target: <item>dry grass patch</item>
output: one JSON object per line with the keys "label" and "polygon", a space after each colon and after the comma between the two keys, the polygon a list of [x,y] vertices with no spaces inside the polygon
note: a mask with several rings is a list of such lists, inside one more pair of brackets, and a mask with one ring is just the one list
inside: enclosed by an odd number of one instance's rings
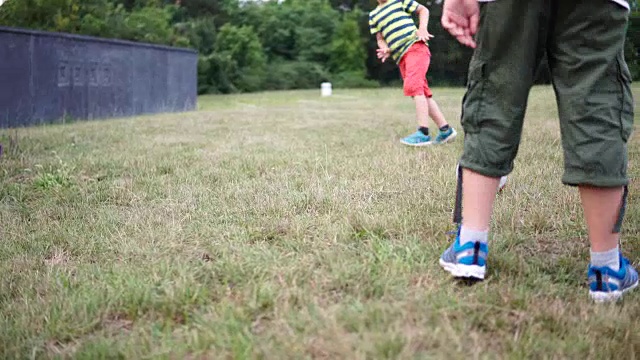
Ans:
{"label": "dry grass patch", "polygon": [[[532,94],[516,169],[497,201],[492,238],[488,280],[476,285],[449,280],[436,261],[448,244],[455,187],[455,165],[463,143],[423,149],[405,149],[397,140],[414,129],[411,103],[396,89],[337,91],[333,98],[319,98],[317,91],[203,97],[197,112],[1,131],[0,139],[6,150],[0,161],[0,358],[8,358],[327,359],[502,358],[633,358],[640,350],[638,294],[631,294],[621,305],[595,306],[587,299],[585,278],[588,250],[577,190],[561,186],[562,154],[551,88],[537,87]],[[635,264],[640,258],[637,168],[640,145],[637,135],[629,143],[632,183],[623,247]],[[447,118],[459,129],[460,89],[435,89]]]}

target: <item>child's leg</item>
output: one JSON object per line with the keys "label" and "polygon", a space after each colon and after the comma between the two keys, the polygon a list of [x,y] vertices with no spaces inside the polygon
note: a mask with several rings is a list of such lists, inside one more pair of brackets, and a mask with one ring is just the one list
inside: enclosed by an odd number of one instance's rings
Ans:
{"label": "child's leg", "polygon": [[429,117],[433,120],[439,130],[444,127],[449,125],[446,120],[436,101],[433,98],[433,94],[429,86],[428,81],[426,77],[430,63],[431,53],[427,45],[426,47],[425,45],[424,50],[423,58],[427,60],[422,62],[426,64],[426,66],[420,70],[424,70],[424,75],[420,74],[421,78],[424,79],[423,86],[423,92],[427,99],[428,104],[429,108]]}
{"label": "child's leg", "polygon": [[[618,220],[619,211],[621,208],[624,189],[622,187],[608,188],[585,186],[580,186],[580,193],[588,230],[591,247],[592,252],[605,252],[617,248],[620,236],[619,232],[613,230]],[[616,256],[614,260],[617,265],[618,257]]]}
{"label": "child's leg", "polygon": [[427,46],[423,43],[415,43],[407,52],[403,58],[404,86],[404,95],[413,97],[416,107],[416,117],[418,124],[421,128],[428,128],[428,121],[430,109],[428,100],[424,90],[426,86],[426,75],[430,62],[429,51]]}
{"label": "child's leg", "polygon": [[431,54],[427,45],[423,43],[415,43],[404,56],[399,67],[404,80],[404,92],[406,96],[412,96],[414,100],[416,108],[416,117],[419,127],[419,131],[401,141],[408,145],[427,145],[432,143],[429,133],[428,123],[429,115],[433,119],[439,130],[434,142],[441,143],[452,141],[456,136],[456,131],[449,127],[437,103],[433,100],[431,91],[429,88],[426,76],[429,67]]}
{"label": "child's leg", "polygon": [[[494,201],[500,177],[510,174],[518,150],[529,91],[544,51],[542,46],[545,36],[542,24],[544,12],[543,1],[533,1],[524,6],[516,0],[503,0],[484,4],[481,9],[485,19],[505,19],[499,22],[489,21],[481,23],[477,36],[477,46],[470,64],[467,92],[463,102],[462,124],[466,134],[463,154],[460,164],[463,168],[462,219],[463,227],[478,231],[488,231]],[[534,41],[540,37],[540,44]]]}
{"label": "child's leg", "polygon": [[439,129],[442,128],[448,124],[441,110],[436,101],[432,97],[428,97],[427,100],[428,103],[429,115]]}
{"label": "child's leg", "polygon": [[618,242],[624,202],[624,187],[628,184],[627,171],[627,142],[633,127],[633,101],[630,85],[631,76],[624,60],[623,52],[628,10],[610,1],[587,0],[576,5],[559,2],[557,6],[555,25],[556,30],[550,40],[549,49],[549,62],[558,101],[565,161],[564,184],[579,186],[591,245],[591,266],[589,271],[590,293],[595,300],[611,300],[619,298],[623,291],[633,288],[638,282],[638,274],[619,253]]}
{"label": "child's leg", "polygon": [[431,91],[428,86],[425,88],[425,92],[427,95],[427,100],[429,104],[429,115],[437,126],[438,128],[438,133],[435,138],[434,143],[438,144],[442,144],[451,142],[457,137],[457,133],[455,129],[449,125],[444,116],[437,103],[433,98]]}
{"label": "child's leg", "polygon": [[[481,4],[481,19],[488,19],[481,22],[476,38],[477,46],[470,64],[467,91],[463,100],[462,125],[465,131],[464,150],[460,165],[463,170],[461,193],[456,198],[456,220],[462,222],[456,241],[441,255],[440,264],[454,276],[483,279],[485,275],[489,224],[500,177],[507,175],[512,171],[514,160],[518,150],[529,91],[544,51],[543,45],[546,38],[543,24],[545,13],[544,1],[530,1],[525,3],[515,0],[494,1]],[[502,19],[495,22],[489,19]]]}
{"label": "child's leg", "polygon": [[415,103],[416,113],[416,117],[419,127],[424,128],[429,128],[428,118],[429,119],[430,108],[429,103],[425,95],[418,95],[413,97]]}
{"label": "child's leg", "polygon": [[425,44],[415,43],[407,52],[403,57],[400,63],[400,70],[404,83],[404,95],[413,98],[415,104],[416,116],[416,120],[419,126],[418,131],[401,140],[403,144],[414,146],[424,146],[432,143],[428,125],[429,113],[429,103],[425,95],[424,90],[426,78],[426,73],[429,65],[428,56],[425,62],[425,56],[428,55],[428,49]]}
{"label": "child's leg", "polygon": [[489,177],[467,169],[463,169],[463,194],[462,213],[464,228],[476,232],[488,232],[494,203],[500,178],[496,177]]}

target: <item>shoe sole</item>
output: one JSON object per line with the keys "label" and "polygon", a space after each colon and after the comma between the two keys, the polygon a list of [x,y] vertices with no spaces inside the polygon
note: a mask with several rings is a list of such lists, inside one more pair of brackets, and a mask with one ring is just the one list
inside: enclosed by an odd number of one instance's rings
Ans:
{"label": "shoe sole", "polygon": [[444,139],[443,141],[437,142],[437,144],[444,144],[449,143],[456,139],[457,135],[457,133],[454,129],[451,135]]}
{"label": "shoe sole", "polygon": [[595,292],[590,290],[589,293],[591,299],[597,303],[615,302],[620,300],[624,294],[638,287],[639,282],[637,282],[628,288],[621,291],[606,292],[596,291]]}
{"label": "shoe sole", "polygon": [[502,191],[507,185],[508,177],[506,176],[502,176],[500,180],[498,190],[498,192]]}
{"label": "shoe sole", "polygon": [[433,145],[433,142],[420,143],[416,144],[406,142],[402,140],[400,140],[401,143],[408,146],[415,147],[424,147],[428,146]]}
{"label": "shoe sole", "polygon": [[444,270],[448,272],[455,277],[460,278],[471,278],[479,280],[484,280],[486,272],[486,267],[476,266],[478,265],[472,265],[452,264],[444,261],[440,258],[439,262],[441,266]]}

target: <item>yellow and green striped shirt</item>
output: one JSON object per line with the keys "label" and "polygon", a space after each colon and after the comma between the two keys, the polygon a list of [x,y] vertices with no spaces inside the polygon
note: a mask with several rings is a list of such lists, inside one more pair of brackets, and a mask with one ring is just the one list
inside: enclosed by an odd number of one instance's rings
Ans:
{"label": "yellow and green striped shirt", "polygon": [[418,10],[419,4],[414,0],[390,0],[369,13],[369,23],[371,34],[381,33],[390,48],[392,58],[398,63],[409,48],[417,41],[417,29],[411,15]]}

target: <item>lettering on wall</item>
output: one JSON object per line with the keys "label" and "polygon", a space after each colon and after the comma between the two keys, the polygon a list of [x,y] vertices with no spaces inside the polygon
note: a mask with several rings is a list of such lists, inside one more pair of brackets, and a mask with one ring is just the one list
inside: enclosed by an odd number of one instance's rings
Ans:
{"label": "lettering on wall", "polygon": [[70,84],[69,69],[69,63],[66,61],[60,61],[58,65],[58,86],[61,87],[69,86]]}
{"label": "lettering on wall", "polygon": [[97,87],[108,87],[112,85],[112,65],[108,62],[83,61],[59,60],[58,64],[57,81],[59,87],[67,87],[71,86],[76,87],[86,86]]}

